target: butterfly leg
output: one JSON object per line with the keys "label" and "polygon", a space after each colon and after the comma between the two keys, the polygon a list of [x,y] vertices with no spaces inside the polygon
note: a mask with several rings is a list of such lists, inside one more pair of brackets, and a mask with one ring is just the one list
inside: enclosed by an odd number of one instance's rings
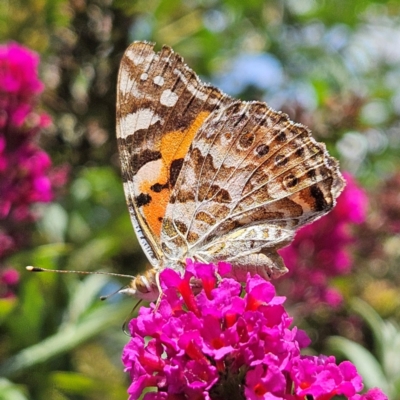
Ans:
{"label": "butterfly leg", "polygon": [[154,312],[157,312],[161,302],[161,300],[164,294],[160,283],[160,271],[157,271],[155,275],[155,279],[159,295],[158,296],[154,310]]}

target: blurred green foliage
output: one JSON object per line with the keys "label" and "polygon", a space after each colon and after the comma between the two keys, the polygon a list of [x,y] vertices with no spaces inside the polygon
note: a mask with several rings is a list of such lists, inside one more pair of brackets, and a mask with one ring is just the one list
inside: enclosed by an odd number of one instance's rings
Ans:
{"label": "blurred green foliage", "polygon": [[66,0],[54,0],[50,1],[42,0],[5,0],[0,3],[0,34],[3,40],[6,38],[22,43],[31,48],[35,49],[40,52],[46,51],[50,44],[49,39],[53,36],[54,32],[59,32],[64,28],[68,27],[73,16]]}
{"label": "blurred green foliage", "polygon": [[[127,339],[120,328],[134,303],[116,296],[105,302],[98,302],[99,294],[110,293],[127,282],[96,276],[84,278],[74,275],[38,274],[30,275],[24,272],[24,265],[70,270],[107,271],[134,274],[145,266],[145,259],[134,236],[122,191],[115,141],[115,86],[120,57],[131,41],[145,39],[172,46],[206,81],[231,83],[221,88],[243,99],[261,99],[289,114],[292,119],[307,124],[341,161],[343,168],[357,175],[373,196],[400,166],[400,46],[399,21],[400,2],[396,0],[317,1],[235,0],[114,0],[6,0],[0,3],[0,38],[2,42],[13,40],[35,49],[41,56],[41,76],[46,87],[42,105],[53,118],[53,126],[41,136],[41,144],[57,165],[66,163],[71,167],[69,185],[58,192],[58,202],[38,207],[43,216],[38,222],[31,248],[22,250],[8,260],[8,264],[20,268],[22,278],[16,299],[0,299],[0,399],[125,399],[127,383],[120,364],[120,352]],[[394,377],[389,361],[393,358],[393,336],[382,333],[390,330],[398,336],[399,307],[398,236],[384,231],[382,203],[377,196],[372,202],[368,229],[361,230],[356,271],[353,276],[337,279],[337,284],[349,304],[358,294],[384,316],[398,321],[392,326],[376,317],[374,322],[361,312],[367,324],[358,319],[354,326],[350,321],[354,314],[348,307],[336,314],[328,310],[302,323],[313,332],[316,349],[321,348],[330,334],[340,334],[348,338],[333,338],[327,343],[340,354],[359,364],[368,377],[373,370],[377,382],[392,393],[392,399],[399,398],[399,370]],[[249,62],[255,54],[269,55],[269,62],[280,75],[276,82],[263,86],[247,79],[264,73],[259,64]],[[373,351],[380,331],[380,350],[369,356],[354,341]],[[234,68],[241,55],[246,61],[237,78]]]}
{"label": "blurred green foliage", "polygon": [[356,298],[351,301],[351,308],[362,317],[367,323],[372,332],[376,356],[371,353],[359,344],[343,337],[330,337],[327,343],[329,350],[341,355],[353,362],[359,372],[363,378],[364,383],[367,388],[379,387],[387,394],[390,399],[398,399],[400,396],[400,360],[397,356],[400,352],[400,327],[398,323],[394,321],[384,321],[375,310],[366,303]]}

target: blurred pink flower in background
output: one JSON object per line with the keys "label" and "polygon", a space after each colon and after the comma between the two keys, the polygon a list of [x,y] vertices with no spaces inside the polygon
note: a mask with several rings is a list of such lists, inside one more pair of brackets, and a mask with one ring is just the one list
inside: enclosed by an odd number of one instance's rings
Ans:
{"label": "blurred pink flower in background", "polygon": [[47,153],[38,146],[36,140],[41,130],[52,122],[49,116],[37,110],[39,96],[43,89],[43,85],[38,76],[39,55],[16,43],[0,45],[0,222],[0,296],[10,296],[10,287],[15,287],[18,280],[17,271],[13,272],[12,285],[8,277],[13,269],[7,269],[8,273],[1,271],[4,267],[4,258],[21,248],[29,242],[29,226],[37,217],[33,212],[31,207],[34,203],[51,201],[53,197],[53,188],[66,182],[67,175],[59,176],[57,181],[51,179],[51,160]]}
{"label": "blurred pink flower in background", "polygon": [[[338,307],[342,301],[342,296],[336,289],[330,286],[330,279],[350,272],[352,265],[352,259],[350,245],[355,242],[355,237],[352,231],[352,227],[365,221],[368,202],[367,195],[349,173],[343,173],[347,183],[343,192],[337,200],[337,204],[330,213],[313,223],[300,229],[297,233],[293,242],[288,246],[279,251],[290,271],[283,278],[274,282],[278,292],[287,296],[293,304],[301,301],[309,306],[318,305],[322,302],[326,303],[332,307]],[[313,306],[307,309],[312,312]]]}

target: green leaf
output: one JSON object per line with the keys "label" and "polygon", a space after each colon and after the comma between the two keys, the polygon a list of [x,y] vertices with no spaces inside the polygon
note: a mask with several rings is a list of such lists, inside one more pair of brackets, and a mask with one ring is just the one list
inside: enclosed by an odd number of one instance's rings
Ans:
{"label": "green leaf", "polygon": [[370,306],[365,302],[358,298],[353,298],[350,305],[353,310],[363,317],[363,318],[367,323],[371,330],[374,338],[374,344],[379,358],[382,358],[384,353],[385,339],[383,334],[384,330],[384,322],[377,312]]}
{"label": "green leaf", "polygon": [[2,298],[4,299],[0,299],[0,325],[12,311],[18,303],[18,299],[16,298]]}
{"label": "green leaf", "polygon": [[397,323],[383,320],[375,310],[366,303],[359,299],[354,299],[351,304],[353,309],[363,317],[371,329],[374,337],[374,342],[377,349],[377,355],[385,374],[390,382],[397,379],[400,375],[400,357],[397,355],[400,354],[400,328]]}
{"label": "green leaf", "polygon": [[110,278],[104,275],[90,275],[82,281],[80,281],[76,288],[72,290],[73,294],[69,302],[68,308],[66,313],[67,317],[64,323],[60,328],[61,330],[66,325],[72,324],[79,320],[82,315],[89,310],[89,309],[95,301],[100,304],[98,295],[101,289],[110,279]]}
{"label": "green leaf", "polygon": [[20,385],[16,385],[6,379],[2,378],[0,378],[0,400],[28,400],[28,398],[25,394],[26,390]]}
{"label": "green leaf", "polygon": [[103,260],[113,255],[115,247],[115,239],[110,236],[108,237],[98,237],[94,238],[86,243],[80,248],[75,250],[71,255],[68,261],[67,269],[80,270],[84,271],[90,269],[91,266],[99,266]]}
{"label": "green leaf", "polygon": [[57,268],[57,261],[60,257],[68,254],[71,250],[71,246],[67,244],[63,243],[53,243],[49,244],[38,246],[28,251],[20,251],[8,259],[10,264],[16,266],[20,266],[21,269],[28,265],[31,265],[43,268]]}
{"label": "green leaf", "polygon": [[[40,363],[44,362],[66,352],[111,327],[115,327],[121,324],[129,313],[133,304],[127,301],[119,303],[101,303],[102,305],[89,312],[86,312],[76,323],[74,318],[62,325],[59,332],[34,345],[23,350],[2,364],[0,366],[0,375],[7,377]],[[93,296],[94,288],[98,283],[98,276],[96,285],[92,284],[95,279],[90,277],[88,287],[84,283],[84,288],[88,289],[88,293],[87,298],[82,294],[82,290],[78,290],[77,294],[73,301],[74,306],[79,299],[85,303],[78,313],[81,314],[87,307],[87,300]]]}
{"label": "green leaf", "polygon": [[126,399],[126,386],[119,384],[114,384],[101,380],[88,377],[78,373],[68,372],[56,372],[51,374],[52,385],[59,390],[68,395],[79,395],[88,397],[91,393],[94,397],[97,393],[97,397],[101,394],[103,398]]}
{"label": "green leaf", "polygon": [[69,217],[66,211],[60,204],[56,203],[49,204],[43,204],[41,207],[41,213],[42,217],[38,225],[43,234],[54,242],[64,242],[68,224]]}

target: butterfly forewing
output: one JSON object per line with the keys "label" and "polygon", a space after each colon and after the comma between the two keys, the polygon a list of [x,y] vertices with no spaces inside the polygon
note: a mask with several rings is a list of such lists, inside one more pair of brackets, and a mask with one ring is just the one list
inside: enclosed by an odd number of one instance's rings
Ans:
{"label": "butterfly forewing", "polygon": [[181,57],[165,45],[159,53],[154,53],[153,44],[145,42],[135,42],[126,51],[121,62],[118,81],[117,114],[117,135],[125,193],[132,221],[140,242],[151,263],[158,268],[162,265],[163,255],[159,242],[162,222],[172,189],[179,174],[185,156],[196,133],[211,112],[233,101],[216,88],[201,83],[195,73],[185,65]]}

